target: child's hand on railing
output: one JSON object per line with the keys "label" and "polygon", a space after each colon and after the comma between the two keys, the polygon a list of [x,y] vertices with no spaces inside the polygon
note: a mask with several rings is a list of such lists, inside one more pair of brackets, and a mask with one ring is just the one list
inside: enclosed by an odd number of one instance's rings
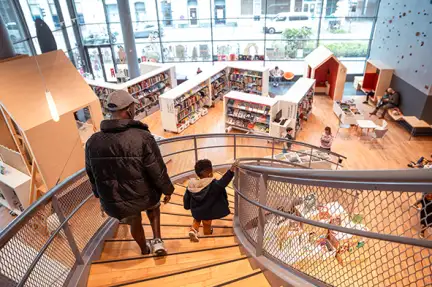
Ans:
{"label": "child's hand on railing", "polygon": [[237,159],[233,164],[230,169],[232,172],[236,172],[235,171],[238,167],[239,162]]}

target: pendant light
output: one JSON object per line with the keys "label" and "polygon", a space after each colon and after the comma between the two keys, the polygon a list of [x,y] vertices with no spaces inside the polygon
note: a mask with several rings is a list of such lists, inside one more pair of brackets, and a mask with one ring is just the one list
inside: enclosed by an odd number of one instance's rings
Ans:
{"label": "pendant light", "polygon": [[53,120],[53,121],[58,122],[60,119],[57,108],[55,104],[54,100],[50,91],[47,89],[45,92],[46,99],[47,101],[51,116]]}
{"label": "pendant light", "polygon": [[51,93],[48,88],[46,84],[46,82],[39,65],[37,58],[37,56],[34,56],[38,70],[39,73],[41,77],[41,79],[45,87],[45,95],[48,106],[51,116],[51,117],[54,122],[58,122],[60,119],[60,117],[55,103]]}

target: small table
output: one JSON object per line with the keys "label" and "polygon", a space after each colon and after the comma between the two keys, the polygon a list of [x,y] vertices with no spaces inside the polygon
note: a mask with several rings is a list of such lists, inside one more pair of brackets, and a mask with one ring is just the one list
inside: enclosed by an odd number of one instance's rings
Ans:
{"label": "small table", "polygon": [[432,127],[426,122],[422,120],[419,120],[417,117],[413,116],[404,116],[403,119],[412,129],[411,130],[409,141],[412,137],[417,135],[417,129],[431,129]]}
{"label": "small table", "polygon": [[357,120],[357,124],[359,128],[360,127],[362,133],[364,128],[365,130],[366,128],[367,132],[366,134],[368,135],[369,129],[373,129],[373,130],[377,128],[377,126],[373,121],[369,120]]}

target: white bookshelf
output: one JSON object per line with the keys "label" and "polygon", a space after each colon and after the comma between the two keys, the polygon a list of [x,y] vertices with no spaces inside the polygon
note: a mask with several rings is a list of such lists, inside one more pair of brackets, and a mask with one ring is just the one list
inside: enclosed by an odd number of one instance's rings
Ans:
{"label": "white bookshelf", "polygon": [[[261,67],[252,68],[248,65],[234,64],[220,64],[210,69],[199,74],[173,89],[160,97],[162,124],[165,131],[180,133],[190,125],[196,122],[199,118],[207,113],[207,107],[211,107],[217,102],[223,99],[227,94],[232,92],[232,86],[229,79],[230,73],[236,73],[240,69],[248,74],[249,79],[253,75],[260,80],[261,89],[260,95],[250,93],[245,95],[252,98],[264,96],[268,96],[268,84],[269,80],[268,69]],[[195,105],[193,109],[188,110],[188,105],[180,104],[195,94],[203,89],[208,88],[209,97],[206,96],[199,105]],[[189,111],[183,115],[183,110]],[[178,106],[183,107],[179,111]],[[192,100],[190,104],[195,104]]]}
{"label": "white bookshelf", "polygon": [[282,117],[286,118],[291,120],[289,126],[294,130],[293,136],[295,136],[299,131],[304,123],[308,118],[312,111],[313,100],[315,83],[315,79],[301,78],[287,91],[285,95],[278,97],[279,101],[279,107],[282,111]]}
{"label": "white bookshelf", "polygon": [[227,133],[233,129],[255,134],[268,135],[274,134],[272,123],[278,111],[278,100],[272,98],[249,94],[236,91],[230,91],[224,98],[224,105],[225,129]]}
{"label": "white bookshelf", "polygon": [[27,175],[3,162],[0,162],[0,166],[4,166],[4,174],[0,174],[0,205],[2,205],[9,209],[12,212],[16,214],[21,214],[29,205],[29,198],[31,177]]}
{"label": "white bookshelf", "polygon": [[203,72],[166,93],[160,97],[162,124],[165,131],[169,131],[179,133],[207,114],[207,108],[213,106],[214,102],[219,101],[225,94],[228,90],[227,85],[226,70],[226,66],[219,66]]}
{"label": "white bookshelf", "polygon": [[160,67],[154,69],[136,78],[120,84],[107,83],[102,81],[86,80],[100,100],[103,112],[105,117],[109,116],[106,107],[106,100],[109,94],[117,90],[123,90],[127,91],[141,103],[136,105],[136,114],[135,119],[139,120],[159,110],[159,96],[164,93],[165,88],[168,83],[172,88],[176,86],[175,67],[172,65],[160,65]]}
{"label": "white bookshelf", "polygon": [[269,69],[264,67],[255,66],[252,64],[236,63],[238,64],[229,64],[228,69],[228,77],[230,90],[238,91],[263,96],[268,96],[269,80]]}

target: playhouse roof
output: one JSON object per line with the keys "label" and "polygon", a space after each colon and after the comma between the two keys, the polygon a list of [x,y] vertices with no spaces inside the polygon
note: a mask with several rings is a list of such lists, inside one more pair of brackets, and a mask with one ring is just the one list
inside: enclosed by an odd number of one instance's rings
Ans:
{"label": "playhouse roof", "polygon": [[338,62],[340,63],[340,61],[334,56],[333,52],[332,52],[324,46],[319,46],[307,56],[305,57],[304,61],[313,69],[314,69],[320,66],[332,57]]}
{"label": "playhouse roof", "polygon": [[[72,111],[75,111],[87,106],[98,99],[74,66],[66,56],[63,51],[59,50],[40,55],[13,60],[6,62],[0,64],[0,84],[1,88],[0,97],[0,103],[7,112],[22,130],[27,130],[52,120],[46,99],[45,92],[46,88],[51,92],[57,107],[60,116]],[[41,73],[39,72],[38,63],[40,68]]]}

